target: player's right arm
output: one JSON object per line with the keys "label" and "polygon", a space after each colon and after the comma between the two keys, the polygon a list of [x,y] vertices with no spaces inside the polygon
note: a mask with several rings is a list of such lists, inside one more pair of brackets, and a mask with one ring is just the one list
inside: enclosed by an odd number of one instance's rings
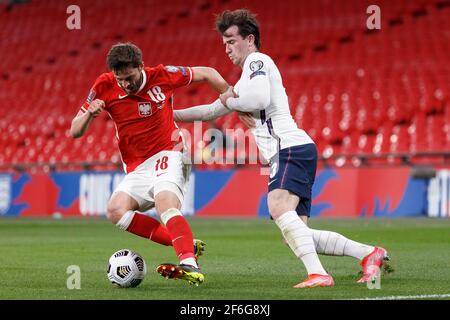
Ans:
{"label": "player's right arm", "polygon": [[[214,120],[227,114],[232,113],[230,112],[234,111],[228,108],[223,105],[220,99],[216,99],[213,103],[209,104],[195,106],[184,109],[178,110],[174,110],[174,120],[178,122],[210,121]],[[234,98],[238,96],[234,92]],[[238,86],[238,83],[235,85]]]}
{"label": "player's right arm", "polygon": [[88,108],[84,112],[83,107],[74,118],[71,124],[70,133],[73,138],[77,138],[83,136],[89,127],[93,119],[97,117],[104,109],[105,105],[104,100],[96,99],[90,103]]}
{"label": "player's right arm", "polygon": [[[218,93],[225,93],[230,86],[214,68],[206,67],[193,67],[189,68],[185,67],[176,67],[170,66],[163,69],[167,77],[174,88],[180,87],[191,83],[206,82]],[[210,104],[201,105],[181,110],[174,110],[174,120],[178,122],[209,121],[217,118],[231,112],[231,110],[227,108],[218,99]]]}
{"label": "player's right arm", "polygon": [[222,105],[222,104],[218,98],[217,100],[210,104],[196,106],[180,110],[174,110],[174,120],[178,122],[208,121],[214,120],[233,111]]}
{"label": "player's right arm", "polygon": [[106,103],[107,97],[106,93],[110,85],[111,81],[110,77],[106,73],[99,76],[94,83],[90,90],[87,98],[80,108],[79,111],[72,121],[70,131],[71,136],[74,138],[78,138],[84,135],[91,123],[93,119],[97,117],[104,110]]}

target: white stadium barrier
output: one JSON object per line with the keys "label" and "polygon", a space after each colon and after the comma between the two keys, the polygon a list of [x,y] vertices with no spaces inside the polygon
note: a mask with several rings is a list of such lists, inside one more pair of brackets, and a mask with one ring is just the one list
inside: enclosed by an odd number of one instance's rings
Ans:
{"label": "white stadium barrier", "polygon": [[437,170],[436,176],[430,180],[428,187],[428,217],[450,217],[450,170]]}

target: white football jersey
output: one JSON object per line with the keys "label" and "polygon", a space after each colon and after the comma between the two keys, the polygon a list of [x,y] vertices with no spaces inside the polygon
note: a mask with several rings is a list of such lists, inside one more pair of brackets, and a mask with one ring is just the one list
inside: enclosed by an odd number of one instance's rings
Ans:
{"label": "white football jersey", "polygon": [[304,130],[299,129],[291,115],[286,92],[283,86],[281,75],[273,60],[268,55],[258,52],[254,52],[247,57],[244,64],[241,77],[234,87],[235,92],[239,95],[239,92],[245,92],[253,79],[263,77],[270,83],[270,105],[263,110],[252,112],[253,117],[256,123],[256,127],[252,129],[252,133],[263,157],[268,161],[280,150],[290,147],[295,146],[313,143],[313,141]]}

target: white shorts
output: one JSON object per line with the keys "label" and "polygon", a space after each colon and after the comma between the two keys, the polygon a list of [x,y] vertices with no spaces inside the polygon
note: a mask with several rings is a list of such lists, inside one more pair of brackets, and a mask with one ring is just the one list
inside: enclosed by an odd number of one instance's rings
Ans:
{"label": "white shorts", "polygon": [[113,194],[120,191],[126,193],[136,200],[139,206],[139,211],[146,211],[155,206],[155,196],[162,191],[170,191],[176,194],[182,204],[184,199],[185,189],[190,174],[191,166],[183,163],[183,153],[175,151],[161,151],[145,161],[141,164],[132,172],[126,175],[115,190]]}

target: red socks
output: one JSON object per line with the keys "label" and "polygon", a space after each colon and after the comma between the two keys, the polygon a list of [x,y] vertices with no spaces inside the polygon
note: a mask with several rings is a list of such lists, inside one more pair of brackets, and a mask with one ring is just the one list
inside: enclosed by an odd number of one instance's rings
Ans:
{"label": "red socks", "polygon": [[[126,225],[127,221],[123,223],[121,228],[125,229],[129,232],[148,239],[160,244],[168,246],[173,246],[178,258],[182,260],[189,258],[195,258],[193,247],[193,235],[189,224],[179,211],[174,209],[173,211],[168,211],[169,214],[164,221],[166,225],[161,224],[158,220],[143,214],[135,212],[127,228]],[[133,212],[129,211],[129,220]]]}
{"label": "red socks", "polygon": [[193,235],[190,227],[188,223],[184,217],[180,215],[177,215],[170,218],[166,223],[166,227],[172,239],[172,243],[175,251],[180,261],[189,258],[195,258],[193,250]]}
{"label": "red socks", "polygon": [[[151,240],[157,243],[168,246],[172,246],[172,239],[167,229],[157,220],[151,217],[135,212],[134,216],[127,229],[127,231],[137,235]],[[192,249],[192,241],[191,239],[191,251]]]}

